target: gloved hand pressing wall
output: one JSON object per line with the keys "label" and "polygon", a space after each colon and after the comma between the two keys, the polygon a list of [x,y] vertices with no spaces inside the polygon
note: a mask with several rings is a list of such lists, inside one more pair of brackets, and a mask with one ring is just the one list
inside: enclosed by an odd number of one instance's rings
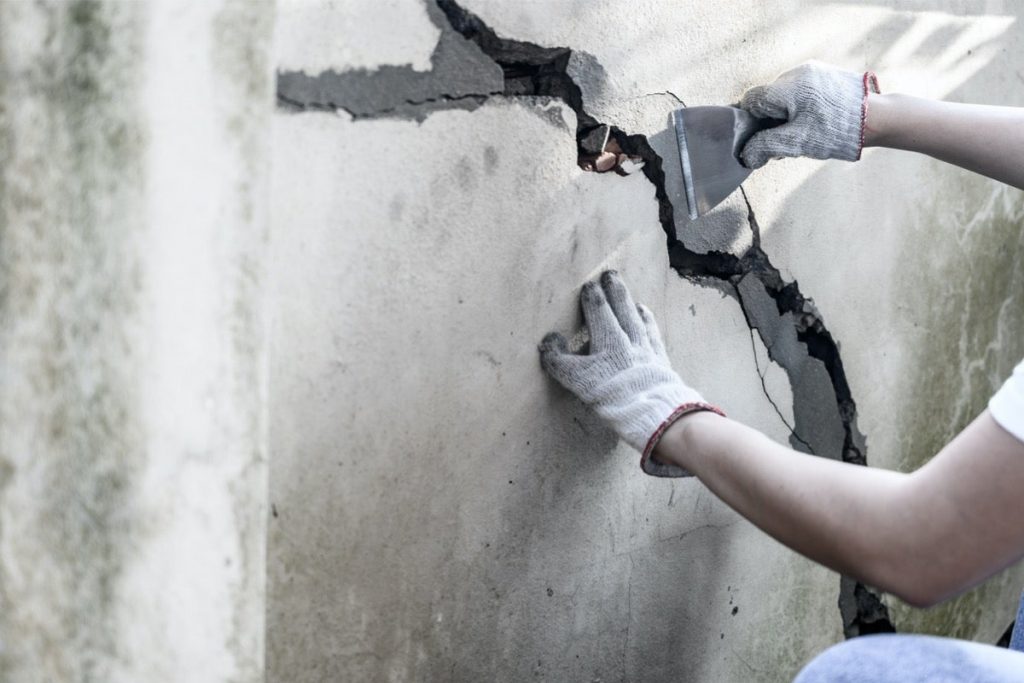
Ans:
{"label": "gloved hand pressing wall", "polygon": [[783,73],[772,83],[751,88],[743,95],[740,106],[756,117],[782,119],[788,123],[756,133],[747,143],[741,153],[742,164],[752,169],[759,168],[774,158],[803,156],[819,159],[859,160],[864,143],[864,125],[866,121],[868,94],[880,92],[874,72],[858,73],[844,70],[818,62],[809,62]]}
{"label": "gloved hand pressing wall", "polygon": [[721,410],[706,403],[698,392],[685,384],[672,368],[666,353],[657,324],[648,308],[636,305],[616,271],[606,271],[598,281],[585,283],[579,296],[590,340],[589,354],[570,353],[565,337],[558,333],[550,333],[542,341],[540,347],[542,365],[547,372],[596,411],[631,446],[642,453],[641,467],[646,474],[665,477],[691,476],[687,471],[677,466],[652,459],[651,455],[665,429],[683,415],[702,410],[723,414]]}

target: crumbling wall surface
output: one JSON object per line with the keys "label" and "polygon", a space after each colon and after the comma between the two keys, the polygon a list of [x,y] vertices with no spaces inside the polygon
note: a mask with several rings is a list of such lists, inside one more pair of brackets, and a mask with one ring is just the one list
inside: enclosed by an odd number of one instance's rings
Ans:
{"label": "crumbling wall surface", "polygon": [[260,293],[266,238],[266,144],[262,142],[273,100],[268,50],[273,5],[247,2],[0,2],[0,638],[0,679],[7,681],[262,681],[266,478],[263,304]]}
{"label": "crumbling wall surface", "polygon": [[[994,641],[1010,621],[1022,573],[1013,569],[945,609],[920,613],[779,547],[716,500],[695,480],[656,480],[640,474],[637,455],[540,371],[535,344],[546,331],[577,329],[579,284],[614,266],[658,316],[676,369],[734,417],[812,455],[905,469],[918,465],[977,411],[1020,354],[1019,277],[1020,197],[994,184],[912,155],[872,151],[858,165],[790,160],[772,163],[713,214],[692,225],[686,218],[668,113],[679,106],[733,102],[744,89],[810,57],[880,72],[895,86],[920,94],[1015,104],[1005,91],[1020,57],[1018,22],[995,7],[944,3],[930,12],[896,12],[894,3],[558,3],[428,0],[386,2],[390,25],[364,17],[367,2],[280,2],[277,37],[278,109],[273,121],[270,395],[271,463],[268,565],[268,676],[275,681],[364,680],[784,680],[829,643],[875,630],[923,630]],[[588,130],[600,124],[646,164],[630,177],[584,173],[575,163]],[[354,37],[331,44],[326,26],[341,26]]]}

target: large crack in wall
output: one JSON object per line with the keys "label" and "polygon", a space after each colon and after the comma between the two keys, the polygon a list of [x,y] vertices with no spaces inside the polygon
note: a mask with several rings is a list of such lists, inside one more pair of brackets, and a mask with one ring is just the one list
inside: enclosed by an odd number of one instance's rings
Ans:
{"label": "large crack in wall", "polygon": [[[478,17],[451,0],[427,0],[428,15],[443,32],[432,56],[432,71],[418,72],[409,67],[386,66],[377,70],[329,71],[313,76],[293,71],[278,73],[277,87],[279,106],[290,111],[344,110],[357,120],[387,117],[422,120],[435,110],[474,109],[495,96],[562,100],[577,114],[576,138],[581,167],[609,144],[643,161],[642,172],[653,185],[672,269],[691,282],[724,290],[738,302],[749,328],[760,337],[772,361],[785,370],[792,389],[794,416],[790,444],[800,451],[866,466],[866,439],[857,426],[857,411],[837,344],[812,301],[801,292],[797,281],[787,282],[762,247],[758,222],[746,192],[742,192],[753,243],[742,256],[720,251],[695,252],[677,233],[675,210],[667,191],[663,160],[644,135],[631,134],[597,120],[585,111],[581,89],[568,71],[574,50],[563,47],[546,47],[500,37]],[[845,637],[896,631],[887,609],[876,592],[859,582],[842,576],[838,601]]]}

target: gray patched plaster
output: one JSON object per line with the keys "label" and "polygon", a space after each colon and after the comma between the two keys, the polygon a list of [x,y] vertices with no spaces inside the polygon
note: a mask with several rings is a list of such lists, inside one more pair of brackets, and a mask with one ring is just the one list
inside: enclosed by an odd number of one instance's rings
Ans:
{"label": "gray patched plaster", "polygon": [[426,2],[429,18],[440,30],[440,37],[430,57],[430,70],[415,70],[412,65],[405,66],[383,65],[375,69],[328,69],[312,73],[285,69],[277,74],[277,96],[281,104],[298,108],[341,109],[356,118],[368,118],[384,116],[421,119],[435,109],[474,108],[489,96],[502,93],[504,84],[501,68],[481,51],[479,47],[453,30],[439,7],[433,2]]}

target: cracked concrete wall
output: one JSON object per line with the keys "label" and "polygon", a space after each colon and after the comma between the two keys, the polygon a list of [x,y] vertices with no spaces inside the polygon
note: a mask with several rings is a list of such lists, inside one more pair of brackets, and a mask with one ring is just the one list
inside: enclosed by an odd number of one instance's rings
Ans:
{"label": "cracked concrete wall", "polygon": [[267,130],[273,103],[269,42],[274,8],[271,3],[227,0],[212,3],[0,2],[0,368],[0,679],[6,681],[257,681],[263,679],[266,476],[264,265],[267,239]]}
{"label": "cracked concrete wall", "polygon": [[[785,680],[816,652],[846,636],[891,628],[995,641],[1010,621],[1024,573],[1017,567],[937,610],[917,611],[816,566],[766,538],[691,480],[655,480],[641,475],[632,452],[539,369],[535,345],[546,331],[578,326],[577,287],[607,267],[616,267],[659,318],[678,371],[736,418],[817,456],[908,469],[920,464],[971,418],[1023,354],[1021,194],[915,155],[870,150],[858,165],[793,160],[771,164],[713,214],[692,225],[686,218],[668,114],[677,106],[733,102],[744,89],[810,57],[881,72],[883,90],[1019,106],[1021,28],[1010,3],[938,3],[928,12],[901,11],[899,2],[845,3],[575,3],[516,4],[479,0],[384,3],[397,18],[385,27],[365,16],[368,2],[280,3],[277,38],[278,110],[273,119],[270,404],[272,510],[268,543],[268,675],[271,680]],[[647,163],[627,178],[582,173],[577,139],[598,123]],[[343,27],[336,44],[323,37],[326,26]]]}

